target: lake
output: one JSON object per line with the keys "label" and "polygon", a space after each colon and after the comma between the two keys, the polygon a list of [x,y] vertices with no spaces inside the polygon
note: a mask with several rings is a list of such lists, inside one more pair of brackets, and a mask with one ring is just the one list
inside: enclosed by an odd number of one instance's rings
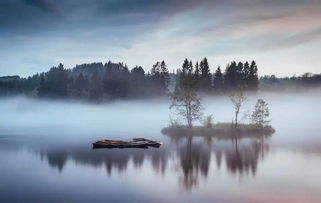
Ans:
{"label": "lake", "polygon": [[[210,137],[204,138],[198,137],[174,139],[161,134],[161,129],[169,124],[169,116],[176,117],[168,107],[170,102],[166,99],[157,99],[111,102],[102,104],[93,104],[80,102],[39,100],[22,97],[1,98],[0,103],[0,202],[173,202],[321,202],[321,91],[314,90],[300,93],[261,93],[249,96],[242,113],[253,108],[256,100],[259,96],[269,103],[272,121],[271,125],[277,130],[270,138],[250,138],[239,140],[237,147],[232,140],[218,140]],[[105,138],[112,139],[129,140],[136,137],[144,137],[163,142],[163,146],[159,148],[139,149],[92,149],[92,142]],[[220,97],[207,97],[203,99],[206,114],[213,114],[214,122],[231,122],[233,115],[232,104],[226,96]]]}

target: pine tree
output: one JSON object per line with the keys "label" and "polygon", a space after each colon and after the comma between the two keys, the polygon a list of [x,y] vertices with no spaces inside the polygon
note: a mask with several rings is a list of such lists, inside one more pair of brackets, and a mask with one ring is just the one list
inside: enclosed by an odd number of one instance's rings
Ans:
{"label": "pine tree", "polygon": [[66,69],[64,69],[63,64],[60,63],[58,67],[56,77],[54,78],[55,88],[56,86],[57,95],[64,97],[66,97],[68,94],[68,86],[69,78]]}
{"label": "pine tree", "polygon": [[211,76],[210,69],[208,63],[207,58],[204,58],[200,63],[200,73],[201,71],[200,80],[200,90],[204,92],[209,92],[211,89]]}
{"label": "pine tree", "polygon": [[190,65],[188,59],[185,59],[183,65],[182,64],[182,69],[181,74],[186,75],[187,75],[188,71],[189,73]]}
{"label": "pine tree", "polygon": [[191,60],[189,62],[189,67],[188,71],[189,69],[188,74],[190,75],[194,74],[193,71],[193,64]]}
{"label": "pine tree", "polygon": [[89,95],[91,100],[98,101],[103,97],[103,84],[101,78],[97,72],[98,71],[94,72],[90,80],[90,84]]}
{"label": "pine tree", "polygon": [[41,74],[40,75],[40,80],[39,87],[37,89],[38,93],[38,97],[39,96],[41,97],[46,95],[46,90],[47,92],[46,88],[46,85],[44,73],[43,73]]}
{"label": "pine tree", "polygon": [[225,89],[229,91],[234,90],[237,88],[237,66],[235,61],[232,61],[231,64],[228,64],[225,70],[224,77],[224,85]]}
{"label": "pine tree", "polygon": [[43,83],[39,86],[42,86],[38,89],[39,93],[39,96],[60,97],[67,97],[68,95],[68,86],[71,81],[68,75],[68,73],[66,69],[65,70],[63,66],[61,63],[56,67],[52,67],[49,71],[45,76],[41,82]]}
{"label": "pine tree", "polygon": [[160,64],[160,72],[161,88],[161,92],[162,90],[164,95],[167,92],[168,88],[169,79],[169,75],[166,63],[163,60]]}
{"label": "pine tree", "polygon": [[243,82],[245,89],[249,89],[250,72],[250,67],[248,62],[246,61],[244,64],[243,70],[242,72],[242,76]]}
{"label": "pine tree", "polygon": [[217,92],[221,92],[223,87],[223,75],[219,66],[216,70],[215,74],[214,75],[214,90]]}
{"label": "pine tree", "polygon": [[239,87],[244,85],[243,78],[243,74],[242,76],[243,70],[243,64],[244,63],[240,62],[237,64],[236,71],[236,87]]}
{"label": "pine tree", "polygon": [[163,60],[162,62],[156,62],[151,71],[151,82],[153,86],[154,90],[153,90],[156,95],[165,95],[167,91],[167,87],[169,78],[169,75],[166,64]]}
{"label": "pine tree", "polygon": [[200,72],[198,60],[195,65],[194,78],[197,86],[199,89],[200,77]]}
{"label": "pine tree", "polygon": [[88,85],[87,83],[89,82],[85,79],[85,78],[81,72],[76,79],[75,82],[74,86],[75,90],[75,93],[77,97],[81,97],[86,89],[87,89]]}
{"label": "pine tree", "polygon": [[123,98],[127,97],[129,92],[130,86],[129,82],[130,78],[130,74],[127,65],[122,63],[117,63],[119,64],[113,64],[107,65],[104,75],[103,80],[103,86],[104,91],[108,97],[114,99],[119,98]]}
{"label": "pine tree", "polygon": [[257,66],[255,62],[256,61],[252,61],[249,69],[249,81],[248,79],[249,90],[257,90],[258,88],[258,71]]}
{"label": "pine tree", "polygon": [[135,66],[131,71],[131,94],[134,96],[141,96],[145,94],[147,89],[146,83],[147,81],[145,74],[145,73],[144,69],[140,66]]}

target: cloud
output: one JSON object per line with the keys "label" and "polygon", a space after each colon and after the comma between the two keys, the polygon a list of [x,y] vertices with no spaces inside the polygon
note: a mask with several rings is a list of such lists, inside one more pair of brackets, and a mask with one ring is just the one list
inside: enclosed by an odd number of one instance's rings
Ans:
{"label": "cloud", "polygon": [[56,7],[55,7],[51,1],[47,0],[23,0],[26,4],[37,7],[42,10],[46,12],[53,13],[58,13],[58,11]]}
{"label": "cloud", "polygon": [[258,43],[257,48],[260,50],[270,50],[284,48],[290,48],[296,46],[313,41],[314,40],[321,38],[321,27],[318,28],[314,29],[313,29],[298,33],[284,35],[266,36],[264,41],[262,38],[262,43]]}
{"label": "cloud", "polygon": [[[0,0],[0,43],[7,57],[0,56],[0,61],[9,57],[16,58],[19,52],[20,62],[16,67],[12,68],[12,72],[19,73],[20,67],[41,67],[31,60],[25,60],[32,51],[32,57],[42,55],[44,65],[46,60],[52,59],[55,63],[61,62],[66,63],[71,68],[72,64],[100,60],[121,60],[131,65],[142,65],[148,69],[157,60],[168,60],[175,68],[180,67],[182,58],[199,59],[207,55],[212,59],[227,56],[232,59],[246,55],[255,57],[259,53],[268,53],[264,51],[288,48],[318,40],[321,26],[321,0],[244,0],[240,1],[230,0],[100,0]],[[9,67],[13,60],[5,65],[0,65],[0,71],[4,72],[5,66]],[[11,70],[7,68],[7,75]]]}

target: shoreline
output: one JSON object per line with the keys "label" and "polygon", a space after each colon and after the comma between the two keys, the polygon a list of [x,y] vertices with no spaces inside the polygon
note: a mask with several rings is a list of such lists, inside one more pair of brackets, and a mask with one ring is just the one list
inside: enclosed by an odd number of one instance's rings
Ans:
{"label": "shoreline", "polygon": [[262,126],[254,124],[238,124],[238,128],[234,128],[231,123],[219,123],[210,128],[209,127],[197,126],[189,127],[184,125],[170,126],[166,127],[161,130],[162,134],[173,137],[177,137],[198,136],[215,137],[221,139],[247,138],[248,137],[258,138],[271,136],[276,130],[270,126]]}

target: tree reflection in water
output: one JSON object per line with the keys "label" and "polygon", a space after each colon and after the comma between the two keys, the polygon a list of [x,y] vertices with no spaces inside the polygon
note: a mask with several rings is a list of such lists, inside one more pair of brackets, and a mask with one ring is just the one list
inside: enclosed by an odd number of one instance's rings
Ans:
{"label": "tree reflection in water", "polygon": [[247,174],[251,173],[254,175],[256,174],[258,162],[263,159],[269,148],[267,143],[265,143],[263,139],[254,139],[249,142],[245,145],[241,145],[237,142],[234,142],[234,150],[230,150],[225,152],[226,159],[225,157],[227,168],[233,173],[231,174],[236,174],[238,173],[241,177],[243,174]]}
{"label": "tree reflection in water", "polygon": [[134,166],[137,168],[141,167],[145,160],[150,159],[152,163],[154,170],[160,172],[164,173],[166,168],[167,160],[167,154],[164,150],[160,149],[153,149],[149,150],[139,149],[106,149],[94,150],[82,147],[69,147],[68,151],[64,148],[49,148],[41,150],[40,153],[41,157],[47,157],[49,165],[53,168],[57,168],[61,172],[68,159],[71,160],[77,163],[77,164],[88,165],[95,167],[99,167],[103,166],[107,169],[107,174],[110,176],[113,170],[117,170],[119,172],[126,172],[127,166],[130,160],[132,161]]}
{"label": "tree reflection in water", "polygon": [[190,190],[198,185],[201,178],[207,179],[209,174],[211,160],[218,169],[221,169],[222,161],[224,161],[228,172],[234,176],[239,177],[246,175],[256,175],[259,162],[263,159],[268,152],[269,147],[264,138],[248,138],[236,140],[219,140],[215,138],[207,137],[190,137],[169,138],[163,147],[156,149],[110,149],[94,150],[90,149],[86,146],[81,147],[77,146],[60,148],[52,148],[48,147],[39,151],[42,158],[46,157],[50,166],[59,170],[63,171],[64,166],[70,159],[78,164],[96,167],[105,166],[107,173],[110,176],[114,170],[119,172],[126,173],[128,164],[131,160],[136,170],[144,166],[144,164],[150,162],[155,172],[164,174],[173,172],[169,168],[169,163],[174,165],[176,176],[177,174],[179,186],[186,190]]}
{"label": "tree reflection in water", "polygon": [[210,137],[197,139],[198,138],[189,137],[183,138],[181,142],[186,142],[179,150],[178,157],[179,157],[181,169],[183,173],[183,177],[179,177],[179,182],[187,191],[198,185],[200,175],[205,179],[207,178],[210,166],[211,156],[214,153],[216,162],[216,167],[220,169],[222,160],[224,158],[227,170],[238,177],[251,174],[255,176],[257,168],[258,162],[264,158],[268,151],[269,147],[264,138],[257,139],[255,138],[251,138],[240,140],[216,140]]}
{"label": "tree reflection in water", "polygon": [[211,150],[210,146],[206,145],[205,146],[203,142],[194,142],[193,144],[193,137],[188,137],[187,140],[185,147],[184,145],[179,149],[178,156],[180,161],[180,165],[183,172],[183,177],[179,177],[179,182],[184,188],[188,190],[192,188],[198,184],[199,177],[200,173],[205,179],[207,177],[209,168],[211,154]]}

